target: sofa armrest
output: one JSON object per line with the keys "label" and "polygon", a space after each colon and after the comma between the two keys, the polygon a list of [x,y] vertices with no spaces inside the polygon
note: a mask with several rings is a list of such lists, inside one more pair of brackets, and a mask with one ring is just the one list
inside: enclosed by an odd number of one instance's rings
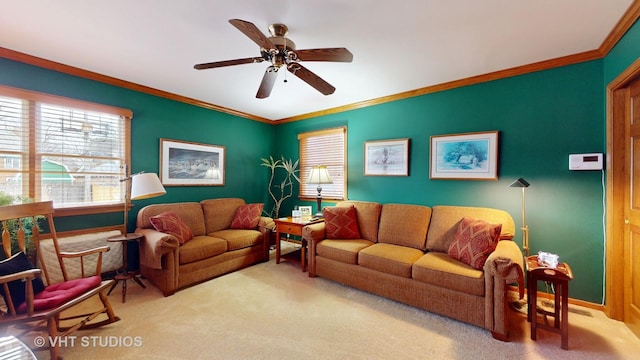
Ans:
{"label": "sofa armrest", "polygon": [[325,222],[319,222],[304,226],[302,230],[302,236],[309,244],[318,242],[325,239]]}
{"label": "sofa armrest", "polygon": [[269,260],[269,251],[271,242],[272,234],[275,230],[276,226],[272,218],[268,217],[261,216],[258,225],[257,229],[262,235],[264,252],[263,256],[265,262]]}
{"label": "sofa armrest", "polygon": [[268,217],[261,216],[258,225],[258,229],[259,231],[264,233],[266,230],[270,231],[274,231],[275,229],[275,223],[272,218]]}
{"label": "sofa armrest", "polygon": [[487,259],[484,266],[485,286],[485,327],[491,330],[494,338],[501,340],[506,340],[508,336],[509,323],[507,314],[508,310],[507,298],[508,288],[508,284],[517,283],[518,285],[520,298],[524,298],[524,285],[523,256],[517,244],[510,240],[503,240],[498,242],[496,249]]}
{"label": "sofa armrest", "polygon": [[510,240],[502,240],[498,242],[495,250],[490,254],[485,263],[484,268],[485,274],[502,280],[507,284],[518,283],[519,295],[521,299],[524,297],[524,261],[523,256],[517,244]]}
{"label": "sofa armrest", "polygon": [[175,236],[171,235],[151,229],[136,229],[136,232],[145,236],[140,242],[140,262],[145,266],[156,269],[162,269],[161,260],[163,255],[173,251],[177,252],[179,245],[179,241]]}
{"label": "sofa armrest", "polygon": [[325,222],[319,222],[304,226],[302,230],[302,238],[307,242],[308,250],[308,273],[309,277],[315,277],[315,267],[316,247],[317,243],[325,239]]}

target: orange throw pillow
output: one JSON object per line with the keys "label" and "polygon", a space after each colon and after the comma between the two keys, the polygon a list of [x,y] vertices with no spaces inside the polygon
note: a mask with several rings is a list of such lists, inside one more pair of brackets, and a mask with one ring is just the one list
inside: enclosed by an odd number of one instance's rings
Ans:
{"label": "orange throw pillow", "polygon": [[164,212],[150,218],[150,222],[156,230],[162,232],[175,236],[181,245],[193,238],[193,232],[185,222],[174,212]]}
{"label": "orange throw pillow", "polygon": [[264,204],[260,203],[253,204],[249,204],[241,205],[236,211],[233,219],[230,228],[235,229],[256,229],[260,219],[263,209]]}
{"label": "orange throw pillow", "polygon": [[449,256],[481,271],[487,258],[495,249],[499,240],[502,226],[502,224],[491,224],[484,221],[466,217],[464,217],[459,223],[455,236],[448,250]]}
{"label": "orange throw pillow", "polygon": [[359,229],[355,207],[351,206],[349,207],[327,207],[323,209],[323,214],[325,225],[325,237],[328,239],[360,239],[361,237]]}

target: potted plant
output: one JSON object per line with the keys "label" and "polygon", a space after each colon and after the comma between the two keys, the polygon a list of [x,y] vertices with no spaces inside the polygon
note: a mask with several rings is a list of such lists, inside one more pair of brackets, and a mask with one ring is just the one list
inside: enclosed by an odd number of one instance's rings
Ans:
{"label": "potted plant", "polygon": [[[297,174],[299,170],[298,168],[299,160],[285,159],[282,155],[280,159],[276,160],[271,156],[268,158],[261,158],[261,166],[265,166],[269,168],[271,173],[269,181],[268,190],[269,195],[273,202],[273,209],[269,212],[265,211],[265,215],[275,218],[279,218],[279,212],[283,202],[287,199],[293,197],[294,185],[294,181],[298,183],[301,182]],[[279,168],[283,171],[278,171]]]}
{"label": "potted plant", "polygon": [[[31,262],[35,265],[36,255],[35,245],[32,240],[32,235],[34,226],[37,226],[39,231],[41,230],[38,221],[45,218],[42,216],[37,216],[34,223],[33,219],[27,218],[22,219],[22,227],[25,232],[25,240],[26,254]],[[17,241],[18,232],[20,228],[17,218],[5,222],[8,231],[10,235],[11,243],[11,252],[14,254],[20,251]],[[14,197],[1,191],[0,192],[0,206],[4,206],[14,204],[17,202],[22,203],[27,203],[32,201],[29,199],[24,199],[20,197]],[[6,258],[4,251],[0,251],[0,260]],[[4,225],[0,223],[0,231],[4,231]]]}

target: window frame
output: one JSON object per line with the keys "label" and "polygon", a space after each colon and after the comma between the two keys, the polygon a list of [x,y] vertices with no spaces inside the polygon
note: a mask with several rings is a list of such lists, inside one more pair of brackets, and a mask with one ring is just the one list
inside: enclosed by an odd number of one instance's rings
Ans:
{"label": "window frame", "polygon": [[[322,196],[323,201],[334,202],[340,201],[348,199],[347,193],[348,185],[347,171],[348,167],[347,134],[347,126],[311,131],[298,134],[300,164],[299,169],[300,178],[299,195],[299,199],[307,201],[315,201],[317,194],[316,190],[317,186],[312,184],[307,187],[306,183],[311,166],[324,165],[334,169],[330,174],[333,177],[343,179],[342,190],[342,196],[336,196],[326,195],[323,190]],[[313,161],[305,158],[303,148],[303,142],[311,138],[316,138],[326,136],[330,136],[341,133],[343,137],[342,162],[342,176],[335,175],[335,165],[319,161]]]}
{"label": "window frame", "polygon": [[[123,117],[123,137],[121,140],[124,146],[124,156],[123,160],[125,164],[130,164],[131,159],[130,155],[131,141],[131,121],[133,114],[131,110],[127,109],[80,100],[54,95],[6,86],[0,84],[0,96],[20,99],[28,102],[29,109],[35,109],[39,103],[56,106],[66,107],[91,112],[106,113],[112,115]],[[121,212],[125,203],[124,194],[122,190],[122,198],[118,201],[113,203],[96,205],[84,205],[56,208],[55,216],[68,216],[94,214],[110,212]],[[29,178],[28,193],[30,198],[38,193],[35,180],[36,172],[30,169],[28,174]],[[29,143],[28,154],[30,163],[34,162],[36,158],[36,150],[35,145]],[[36,122],[35,114],[32,110],[29,115],[29,126],[35,126]],[[124,168],[120,175],[124,177]]]}

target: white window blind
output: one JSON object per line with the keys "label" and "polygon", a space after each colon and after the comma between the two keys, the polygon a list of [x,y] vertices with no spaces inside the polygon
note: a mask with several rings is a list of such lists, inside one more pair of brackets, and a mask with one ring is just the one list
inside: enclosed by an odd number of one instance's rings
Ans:
{"label": "white window blind", "polygon": [[346,173],[346,127],[328,129],[298,134],[300,159],[300,198],[315,198],[317,194],[317,184],[307,183],[308,178],[312,167],[322,165],[326,166],[332,179],[333,184],[322,184],[322,195],[323,199],[327,199],[342,200],[346,199],[346,186],[347,182]]}
{"label": "white window blind", "polygon": [[57,208],[109,204],[123,202],[125,185],[120,180],[124,175],[128,148],[130,111],[111,107],[10,88],[0,87],[0,166],[0,194],[42,201],[52,200]]}

